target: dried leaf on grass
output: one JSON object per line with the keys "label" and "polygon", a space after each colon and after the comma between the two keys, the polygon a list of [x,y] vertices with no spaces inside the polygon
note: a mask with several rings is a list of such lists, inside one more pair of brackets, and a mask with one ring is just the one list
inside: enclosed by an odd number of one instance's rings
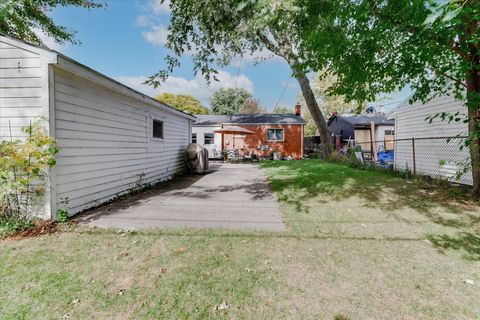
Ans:
{"label": "dried leaf on grass", "polygon": [[33,227],[23,230],[15,234],[10,237],[12,239],[20,239],[40,236],[57,232],[59,227],[57,223],[55,221],[49,220],[45,220],[47,221],[37,221]]}
{"label": "dried leaf on grass", "polygon": [[179,254],[183,254],[183,253],[187,252],[187,248],[185,247],[181,247],[175,250],[175,253]]}

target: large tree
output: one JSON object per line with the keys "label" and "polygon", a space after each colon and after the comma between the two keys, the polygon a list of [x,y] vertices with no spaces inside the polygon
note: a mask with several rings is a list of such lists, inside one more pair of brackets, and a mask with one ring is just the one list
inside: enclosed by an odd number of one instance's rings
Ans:
{"label": "large tree", "polygon": [[166,58],[167,68],[150,77],[148,83],[157,86],[179,65],[178,57],[187,52],[193,52],[194,71],[202,73],[208,79],[215,76],[215,67],[226,65],[234,58],[247,54],[263,50],[267,50],[284,59],[291,69],[293,75],[299,84],[308,108],[324,142],[324,153],[329,154],[331,146],[331,138],[326,121],[318,106],[307,75],[303,72],[302,61],[297,54],[300,44],[294,22],[299,12],[293,5],[295,1],[266,0],[262,1],[230,0],[219,1],[215,0],[170,0],[171,18],[167,43],[167,47],[173,51],[174,55]]}
{"label": "large tree", "polygon": [[297,14],[295,24],[302,40],[299,47],[304,64],[304,71],[317,70],[326,67],[339,77],[333,91],[359,101],[373,100],[378,93],[395,91],[407,85],[411,86],[415,92],[411,101],[420,100],[425,102],[436,96],[446,94],[452,94],[458,99],[466,101],[465,118],[458,114],[439,113],[439,117],[451,121],[468,121],[469,135],[467,143],[470,149],[471,161],[475,193],[480,194],[480,0],[333,0],[329,1],[301,0],[297,8],[302,14]]}
{"label": "large tree", "polygon": [[242,88],[230,88],[224,89],[222,88],[213,94],[209,101],[211,108],[212,112],[216,114],[234,114],[241,113],[241,109],[243,105],[247,102],[252,99],[252,95],[246,90]]}
{"label": "large tree", "polygon": [[209,114],[209,110],[201,104],[200,100],[190,95],[180,94],[176,95],[171,93],[163,93],[155,97],[155,99],[163,103],[171,106],[181,111],[191,114],[196,115],[205,114]]}
{"label": "large tree", "polygon": [[240,107],[239,113],[244,114],[255,114],[264,113],[265,111],[262,107],[259,99],[249,98],[243,103]]}
{"label": "large tree", "polygon": [[59,6],[74,6],[89,9],[102,7],[102,4],[95,1],[85,0],[0,0],[0,33],[39,45],[44,45],[38,33],[42,32],[57,42],[62,43],[66,42],[77,43],[75,36],[75,32],[63,26],[57,25],[48,15],[48,11]]}

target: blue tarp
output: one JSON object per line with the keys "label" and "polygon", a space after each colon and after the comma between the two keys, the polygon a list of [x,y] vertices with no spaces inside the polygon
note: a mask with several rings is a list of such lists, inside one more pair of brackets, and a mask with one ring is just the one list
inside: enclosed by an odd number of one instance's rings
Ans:
{"label": "blue tarp", "polygon": [[394,161],[394,151],[392,150],[388,151],[382,151],[377,153],[378,157],[378,162],[379,160],[380,164],[386,164],[390,163]]}

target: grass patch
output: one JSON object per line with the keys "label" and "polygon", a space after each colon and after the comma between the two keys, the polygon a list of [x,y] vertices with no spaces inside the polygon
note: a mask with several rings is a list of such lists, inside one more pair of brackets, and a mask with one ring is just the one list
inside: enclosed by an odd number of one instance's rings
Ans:
{"label": "grass patch", "polygon": [[214,230],[159,230],[128,232],[69,226],[56,233],[20,241],[0,240],[0,313],[3,319],[56,319],[60,318],[133,319],[385,319],[476,319],[480,313],[480,290],[466,282],[480,284],[479,261],[465,256],[476,257],[479,208],[476,201],[468,198],[460,189],[441,189],[419,182],[401,179],[376,172],[356,169],[339,164],[311,160],[261,163],[279,200],[289,230],[281,233]]}

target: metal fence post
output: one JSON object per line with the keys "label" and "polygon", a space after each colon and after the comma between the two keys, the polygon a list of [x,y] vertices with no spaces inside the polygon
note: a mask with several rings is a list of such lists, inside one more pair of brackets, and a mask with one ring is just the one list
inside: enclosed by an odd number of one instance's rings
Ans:
{"label": "metal fence post", "polygon": [[413,164],[413,174],[416,175],[416,158],[415,143],[415,139],[416,138],[412,137],[412,148]]}

